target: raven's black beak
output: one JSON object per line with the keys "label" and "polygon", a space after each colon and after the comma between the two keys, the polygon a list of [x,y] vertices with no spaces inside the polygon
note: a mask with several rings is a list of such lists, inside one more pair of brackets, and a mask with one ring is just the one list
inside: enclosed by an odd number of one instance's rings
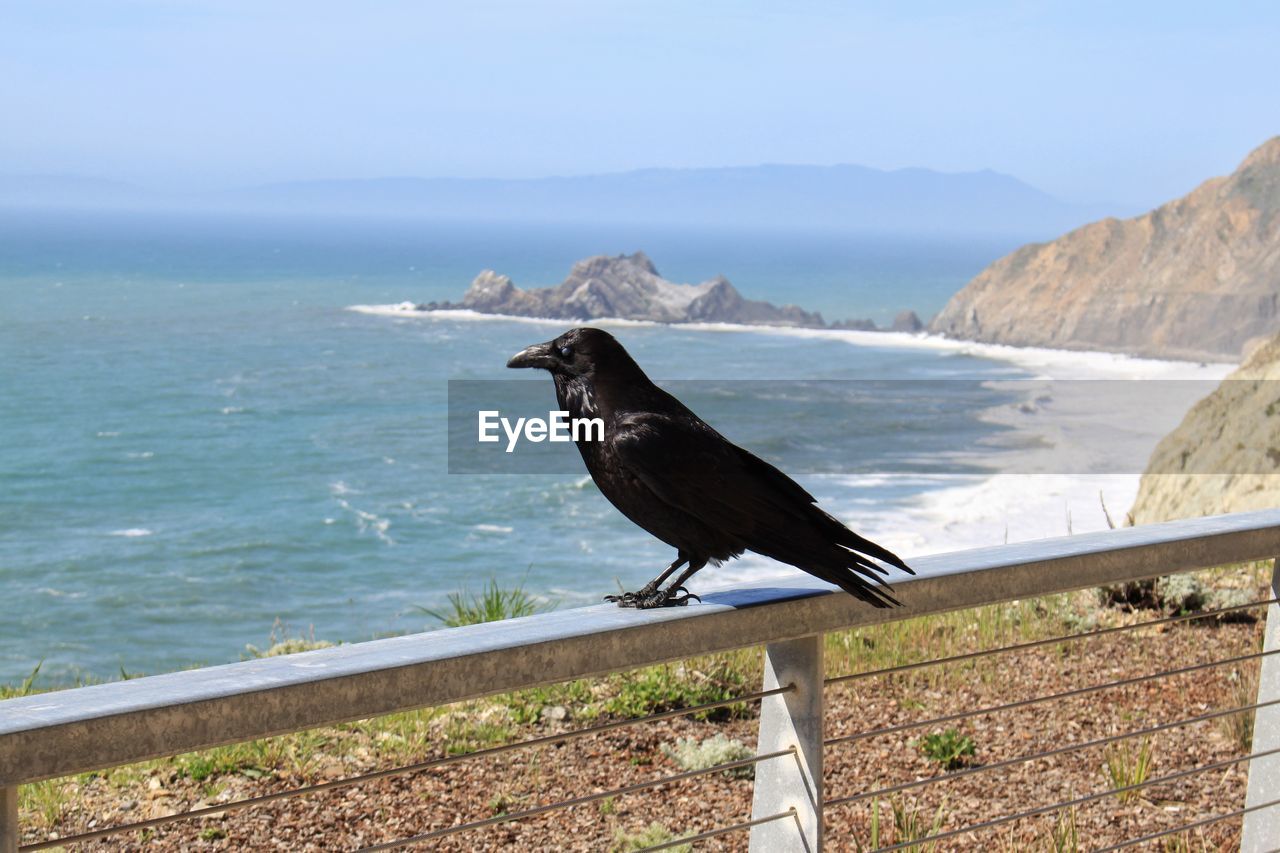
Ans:
{"label": "raven's black beak", "polygon": [[507,368],[541,368],[550,370],[558,363],[552,352],[552,344],[548,342],[530,346],[522,350],[511,357],[507,364]]}

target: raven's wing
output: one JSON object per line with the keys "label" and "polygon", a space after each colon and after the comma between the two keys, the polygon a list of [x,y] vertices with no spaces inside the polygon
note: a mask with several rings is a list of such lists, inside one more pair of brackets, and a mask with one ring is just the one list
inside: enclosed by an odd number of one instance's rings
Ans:
{"label": "raven's wing", "polygon": [[856,534],[817,506],[813,495],[775,467],[728,441],[695,416],[648,413],[620,417],[610,441],[618,465],[636,478],[658,498],[717,530],[738,539],[752,550],[800,568],[880,606],[894,599],[866,582],[865,578],[881,583],[885,569],[863,555],[868,555],[910,572],[905,563],[894,554]]}

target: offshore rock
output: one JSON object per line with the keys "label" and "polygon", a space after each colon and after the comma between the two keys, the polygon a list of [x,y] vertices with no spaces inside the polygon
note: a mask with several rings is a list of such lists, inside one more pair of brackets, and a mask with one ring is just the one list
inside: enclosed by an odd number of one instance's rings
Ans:
{"label": "offshore rock", "polygon": [[745,299],[723,275],[697,285],[673,283],[662,278],[649,258],[642,251],[630,255],[596,256],[577,262],[563,282],[555,287],[521,290],[508,277],[487,269],[475,278],[464,297],[460,307],[483,313],[579,320],[619,318],[670,323],[707,322],[823,328],[822,315],[791,305],[776,306],[768,302]]}

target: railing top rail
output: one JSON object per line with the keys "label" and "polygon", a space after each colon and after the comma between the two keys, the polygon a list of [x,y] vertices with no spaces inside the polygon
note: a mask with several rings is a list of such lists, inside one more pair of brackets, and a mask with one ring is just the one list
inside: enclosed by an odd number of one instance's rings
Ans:
{"label": "railing top rail", "polygon": [[708,593],[700,605],[643,612],[602,605],[281,656],[0,701],[0,786],[107,767],[222,744],[615,671],[702,654],[926,614],[1280,555],[1280,509],[1181,521],[935,555],[911,560],[919,575],[894,584],[903,608],[876,610],[799,571],[735,589]]}

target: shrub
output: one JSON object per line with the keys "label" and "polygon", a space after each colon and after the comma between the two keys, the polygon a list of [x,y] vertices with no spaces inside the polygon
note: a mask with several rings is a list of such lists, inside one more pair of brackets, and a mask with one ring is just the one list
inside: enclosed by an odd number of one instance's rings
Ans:
{"label": "shrub", "polygon": [[926,757],[942,766],[948,771],[957,769],[967,763],[968,759],[976,754],[976,745],[968,735],[961,735],[956,729],[949,729],[943,732],[927,734],[917,742],[917,746]]}
{"label": "shrub", "polygon": [[[287,636],[288,630],[278,618],[273,625],[268,637],[267,648],[262,649],[250,644],[245,649],[252,658],[263,658],[291,654],[325,648],[333,647],[335,643],[315,638],[314,627],[310,627],[308,634],[291,637]],[[128,674],[122,673],[127,680]]]}
{"label": "shrub", "polygon": [[[660,750],[683,770],[703,770],[730,762],[753,757],[756,752],[739,741],[730,739],[722,733],[718,733],[712,737],[700,742],[693,738],[681,738],[674,745],[663,744]],[[733,778],[754,778],[754,765],[746,765],[722,771],[724,775]]]}
{"label": "shrub", "polygon": [[[653,822],[646,828],[636,833],[628,833],[620,828],[615,834],[614,846],[610,849],[616,853],[630,853],[675,840],[676,836],[660,823]],[[669,848],[680,853],[690,853],[692,845],[684,844]]]}

